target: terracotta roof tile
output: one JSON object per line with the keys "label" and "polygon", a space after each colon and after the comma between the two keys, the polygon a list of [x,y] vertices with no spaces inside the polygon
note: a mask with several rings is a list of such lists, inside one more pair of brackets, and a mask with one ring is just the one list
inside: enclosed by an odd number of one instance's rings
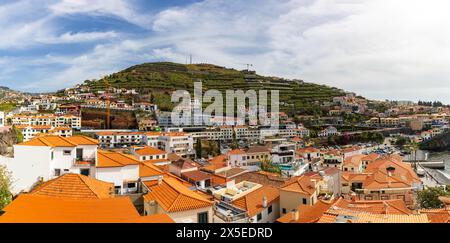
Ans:
{"label": "terracotta roof tile", "polygon": [[0,222],[15,223],[115,223],[139,221],[141,216],[140,216],[129,198],[125,197],[102,199],[81,199],[50,197],[26,194],[22,194],[6,207],[4,208],[5,214],[0,217]]}
{"label": "terracotta roof tile", "polygon": [[160,185],[154,186],[150,188],[151,192],[144,196],[144,201],[151,201],[155,200],[162,209],[166,212],[176,212],[185,211],[202,208],[208,207],[212,206],[213,202],[206,199],[202,196],[195,192],[190,190],[180,182],[173,178],[165,177]]}
{"label": "terracotta roof tile", "polygon": [[166,154],[166,152],[162,150],[148,146],[145,147],[140,149],[137,149],[136,152],[137,154],[142,156],[149,155],[157,155]]}
{"label": "terracotta roof tile", "polygon": [[42,184],[33,190],[30,194],[35,195],[68,198],[77,198],[81,199],[86,198],[99,198],[97,199],[106,198],[110,198],[114,196],[114,184],[105,182],[88,177],[83,175],[75,174],[66,174],[57,178],[46,182]]}
{"label": "terracotta roof tile", "polygon": [[129,165],[138,165],[139,161],[134,158],[133,156],[115,152],[104,151],[98,150],[98,156],[97,166],[98,168],[119,167],[123,167]]}
{"label": "terracotta roof tile", "polygon": [[261,212],[264,208],[262,203],[265,196],[269,205],[275,201],[279,200],[280,194],[279,189],[275,187],[271,186],[264,186],[239,198],[233,201],[232,204],[244,210],[248,213],[251,218]]}
{"label": "terracotta roof tile", "polygon": [[285,215],[281,217],[277,220],[277,222],[286,223],[314,223],[318,221],[323,215],[333,204],[332,202],[328,202],[320,200],[315,204],[313,205],[300,205],[298,208],[299,215],[298,220],[294,220],[292,216],[292,212]]}

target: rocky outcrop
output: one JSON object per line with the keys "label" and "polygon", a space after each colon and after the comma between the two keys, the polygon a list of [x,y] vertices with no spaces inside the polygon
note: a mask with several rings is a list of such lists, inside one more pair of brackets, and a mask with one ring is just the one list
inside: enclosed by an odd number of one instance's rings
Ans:
{"label": "rocky outcrop", "polygon": [[0,131],[0,155],[5,156],[11,156],[13,151],[13,145],[18,143],[18,138],[17,134],[14,129],[10,128],[11,129],[5,128],[4,129]]}

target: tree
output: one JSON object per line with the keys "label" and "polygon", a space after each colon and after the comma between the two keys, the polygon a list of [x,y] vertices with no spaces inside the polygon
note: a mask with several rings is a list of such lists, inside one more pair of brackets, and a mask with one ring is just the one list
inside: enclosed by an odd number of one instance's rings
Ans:
{"label": "tree", "polygon": [[17,143],[22,143],[24,140],[24,136],[20,130],[15,127],[14,126],[14,130],[16,134],[17,139]]}
{"label": "tree", "polygon": [[414,152],[414,169],[417,170],[417,150],[419,150],[419,145],[416,141],[412,141],[408,143],[406,148],[408,152],[409,151],[412,155]]}
{"label": "tree", "polygon": [[197,139],[196,143],[196,147],[195,148],[197,157],[200,158],[202,157],[202,143],[200,139]]}
{"label": "tree", "polygon": [[8,172],[5,166],[0,166],[0,211],[7,205],[11,202],[12,198],[11,187],[12,182],[11,180],[11,176],[10,172]]}
{"label": "tree", "polygon": [[440,208],[444,206],[442,202],[439,199],[440,196],[447,196],[450,194],[444,190],[445,189],[438,187],[434,187],[436,188],[426,188],[425,190],[419,191],[417,196],[417,200],[421,208],[430,209],[436,208]]}
{"label": "tree", "polygon": [[230,147],[233,149],[235,149],[239,148],[239,145],[237,141],[237,136],[235,130],[233,130],[232,141],[232,143]]}

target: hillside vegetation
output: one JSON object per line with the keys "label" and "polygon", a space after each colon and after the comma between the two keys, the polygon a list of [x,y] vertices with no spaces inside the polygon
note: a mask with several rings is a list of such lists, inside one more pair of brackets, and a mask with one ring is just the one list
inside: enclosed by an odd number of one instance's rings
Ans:
{"label": "hillside vegetation", "polygon": [[447,131],[443,133],[436,136],[431,139],[420,144],[420,149],[423,150],[431,151],[436,152],[449,151],[450,149],[450,131]]}
{"label": "hillside vegetation", "polygon": [[[237,90],[280,90],[280,95],[281,109],[290,113],[294,113],[313,114],[320,111],[320,104],[325,101],[331,101],[332,97],[343,95],[343,91],[336,88],[299,81],[291,81],[281,78],[260,76],[252,72],[242,71],[235,70],[208,64],[199,64],[189,65],[162,62],[158,63],[148,63],[131,67],[120,72],[105,77],[113,87],[119,88],[136,89],[145,97],[160,105],[162,109],[171,109],[170,95],[172,91],[182,89],[192,92],[194,86],[194,82],[199,81],[203,82],[203,90],[216,89],[223,92],[228,89]],[[105,80],[103,80],[85,82],[95,90],[105,90]]]}

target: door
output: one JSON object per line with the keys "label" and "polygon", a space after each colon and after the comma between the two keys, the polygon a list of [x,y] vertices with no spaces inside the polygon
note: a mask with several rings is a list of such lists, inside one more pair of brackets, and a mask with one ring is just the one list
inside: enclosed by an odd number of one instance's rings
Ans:
{"label": "door", "polygon": [[203,213],[199,213],[198,216],[198,223],[208,223],[208,212],[201,212]]}

